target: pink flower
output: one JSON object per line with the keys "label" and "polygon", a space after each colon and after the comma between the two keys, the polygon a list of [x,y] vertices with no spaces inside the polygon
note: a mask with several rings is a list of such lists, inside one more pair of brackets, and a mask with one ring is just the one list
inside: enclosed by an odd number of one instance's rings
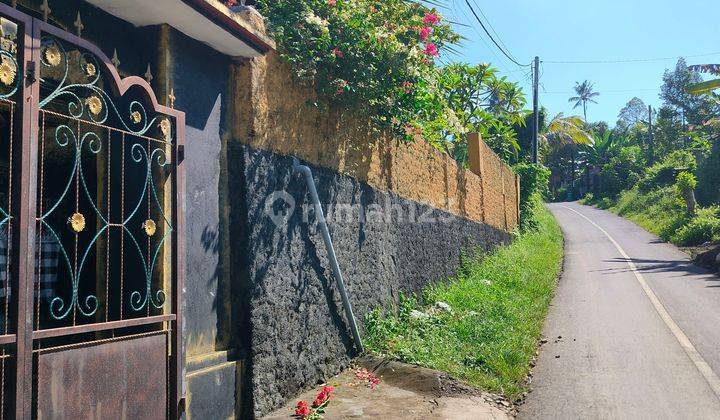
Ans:
{"label": "pink flower", "polygon": [[332,51],[333,54],[338,58],[344,58],[344,53],[337,47],[335,47]]}
{"label": "pink flower", "polygon": [[434,25],[438,23],[439,23],[440,19],[438,15],[433,12],[426,12],[424,16],[423,22],[427,25]]}
{"label": "pink flower", "polygon": [[421,41],[426,41],[431,33],[432,33],[432,29],[433,28],[425,26],[427,27],[422,27],[419,31],[419,36]]}
{"label": "pink flower", "polygon": [[412,91],[413,83],[408,81],[404,81],[402,84],[403,89],[405,93],[409,93]]}
{"label": "pink flower", "polygon": [[424,53],[429,56],[437,56],[439,53],[437,47],[434,43],[427,43],[425,47]]}
{"label": "pink flower", "polygon": [[340,95],[344,93],[344,91],[348,84],[348,82],[342,79],[338,79],[338,87],[335,93],[335,95]]}
{"label": "pink flower", "polygon": [[332,7],[336,5],[337,1],[338,0],[327,0],[327,4]]}
{"label": "pink flower", "polygon": [[370,373],[368,379],[369,384],[367,385],[373,390],[379,385],[381,381],[379,377],[372,373]]}
{"label": "pink flower", "polygon": [[226,6],[229,7],[233,7],[237,5],[238,4],[237,0],[226,0],[225,3]]}

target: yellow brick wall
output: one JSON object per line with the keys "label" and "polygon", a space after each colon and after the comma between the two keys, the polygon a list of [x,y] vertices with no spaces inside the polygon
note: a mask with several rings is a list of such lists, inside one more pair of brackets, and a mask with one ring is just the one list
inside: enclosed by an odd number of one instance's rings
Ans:
{"label": "yellow brick wall", "polygon": [[426,204],[475,221],[484,222],[501,229],[512,230],[517,224],[517,194],[514,173],[483,143],[483,160],[487,162],[487,173],[481,177],[479,173],[459,167],[453,159],[424,142],[400,144],[387,133],[377,130],[367,117],[356,111],[351,112],[310,106],[317,99],[312,87],[303,87],[293,77],[290,69],[274,51],[263,57],[252,59],[233,66],[234,108],[232,112],[232,137],[253,147],[286,155],[293,155],[312,164],[330,169],[355,178],[381,190],[391,191],[405,198]]}

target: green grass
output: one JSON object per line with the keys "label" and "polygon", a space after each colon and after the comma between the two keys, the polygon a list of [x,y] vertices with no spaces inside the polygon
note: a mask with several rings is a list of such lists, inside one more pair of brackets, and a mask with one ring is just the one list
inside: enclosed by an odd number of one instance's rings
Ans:
{"label": "green grass", "polygon": [[[472,258],[463,263],[456,277],[443,284],[427,289],[423,300],[429,307],[419,307],[415,299],[404,298],[397,312],[386,314],[377,311],[366,317],[367,335],[367,346],[372,352],[446,372],[472,385],[516,399],[527,387],[525,382],[538,342],[560,270],[563,252],[561,231],[554,219],[546,209],[538,206],[538,231],[522,234],[509,246],[500,248],[485,258]],[[436,313],[425,319],[415,319],[409,315],[413,309],[429,310],[436,301],[447,302],[453,309],[453,313]]]}
{"label": "green grass", "polygon": [[637,188],[622,192],[614,205],[607,209],[632,221],[650,232],[655,234],[665,240],[669,240],[676,231],[688,221],[684,205],[673,186],[669,186],[646,193],[641,193]]}
{"label": "green grass", "polygon": [[674,186],[668,186],[647,192],[642,192],[637,188],[622,192],[615,201],[605,198],[601,200],[586,200],[582,203],[603,208],[628,219],[661,238],[680,246],[689,246],[696,245],[709,241],[720,241],[720,208],[713,206],[702,208],[698,208],[695,215],[691,216],[687,213],[684,203]]}

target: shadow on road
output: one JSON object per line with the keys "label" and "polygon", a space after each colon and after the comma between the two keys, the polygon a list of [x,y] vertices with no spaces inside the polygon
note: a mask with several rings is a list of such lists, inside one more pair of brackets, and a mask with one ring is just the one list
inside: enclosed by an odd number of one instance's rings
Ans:
{"label": "shadow on road", "polygon": [[702,276],[697,279],[709,282],[718,282],[719,284],[711,284],[706,287],[720,287],[720,279],[716,274],[707,269],[695,265],[688,261],[668,260],[633,258],[624,258],[620,257],[605,260],[602,262],[623,264],[623,267],[601,269],[592,271],[596,272],[600,272],[604,274],[613,274],[627,272],[631,271],[627,263],[633,261],[638,271],[652,273],[664,272],[677,273],[676,277],[693,276]]}

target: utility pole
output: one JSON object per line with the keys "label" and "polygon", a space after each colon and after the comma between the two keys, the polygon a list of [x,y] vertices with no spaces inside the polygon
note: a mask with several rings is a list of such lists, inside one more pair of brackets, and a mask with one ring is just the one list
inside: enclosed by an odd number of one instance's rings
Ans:
{"label": "utility pole", "polygon": [[533,163],[538,164],[538,147],[539,125],[538,87],[539,83],[539,65],[540,61],[538,56],[535,56],[533,70],[533,121],[532,143]]}
{"label": "utility pole", "polygon": [[653,135],[652,116],[652,109],[650,105],[648,105],[648,113],[649,135],[649,164],[652,165],[654,164],[654,139]]}

